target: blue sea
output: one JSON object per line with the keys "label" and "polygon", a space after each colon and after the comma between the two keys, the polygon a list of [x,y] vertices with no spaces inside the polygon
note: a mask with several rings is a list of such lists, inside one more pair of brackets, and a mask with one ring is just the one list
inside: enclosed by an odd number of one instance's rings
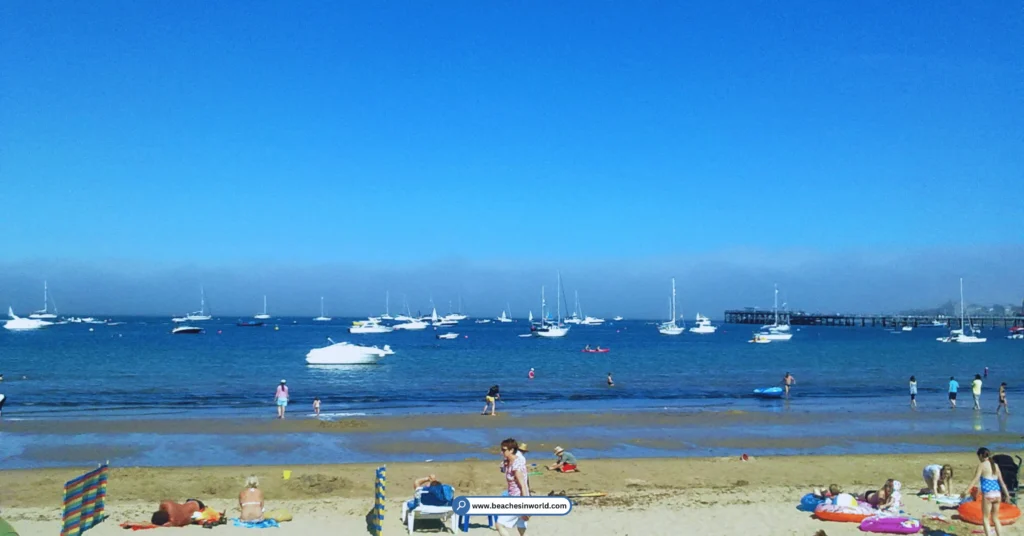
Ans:
{"label": "blue sea", "polygon": [[[877,328],[795,327],[792,341],[760,345],[747,343],[754,326],[724,325],[713,335],[663,336],[648,322],[626,321],[597,326],[574,326],[563,339],[519,338],[529,330],[527,322],[477,325],[468,320],[451,330],[461,334],[457,340],[437,340],[433,330],[372,335],[349,335],[346,319],[324,324],[304,319],[275,319],[263,327],[236,327],[234,318],[201,322],[205,335],[170,335],[170,319],[122,318],[123,326],[68,324],[31,332],[0,331],[0,392],[8,396],[4,417],[19,419],[236,416],[272,412],[273,391],[280,380],[287,379],[294,405],[307,412],[314,397],[321,398],[324,413],[383,415],[466,412],[477,408],[489,386],[500,384],[505,408],[520,411],[601,411],[691,408],[772,408],[751,396],[754,388],[778,385],[787,371],[797,379],[792,398],[808,411],[877,410],[906,405],[909,376],[917,375],[920,405],[944,407],[949,376],[957,377],[969,402],[969,381],[988,366],[987,393],[993,397],[997,382],[1007,382],[1012,398],[1024,391],[1024,343],[1005,339],[1003,331],[988,331],[989,343],[973,345],[942,344],[935,341],[942,330],[921,328],[899,335]],[[390,344],[396,353],[374,366],[308,367],[303,358],[310,349],[327,345],[327,338],[371,345]],[[612,349],[606,354],[581,353],[586,344]],[[616,387],[607,388],[605,378],[611,371]],[[526,378],[530,367],[536,369],[536,380]]]}
{"label": "blue sea", "polygon": [[[528,329],[528,322],[477,325],[468,320],[454,329],[457,340],[436,340],[434,330],[373,335],[349,335],[346,319],[324,324],[305,319],[274,319],[262,327],[236,327],[234,318],[203,322],[206,334],[172,336],[170,319],[122,318],[122,326],[70,324],[24,333],[0,331],[0,392],[8,396],[0,426],[0,466],[7,468],[59,466],[109,459],[120,465],[208,465],[453,460],[480,455],[503,437],[573,441],[576,454],[588,457],[691,456],[940,451],[952,448],[940,438],[953,435],[994,434],[977,439],[1015,442],[1024,421],[994,415],[998,382],[1007,382],[1011,408],[1024,390],[1024,345],[993,329],[986,344],[960,345],[937,343],[942,330],[922,328],[898,335],[878,328],[794,327],[792,341],[748,344],[754,326],[720,324],[715,335],[660,336],[652,322],[626,321],[597,326],[574,326],[563,339],[520,338]],[[274,390],[282,378],[291,386],[291,418],[308,418],[313,397],[319,397],[327,420],[358,416],[453,415],[444,427],[367,433],[225,434],[167,432],[64,434],[20,431],[12,425],[51,420],[272,419]],[[484,394],[493,383],[501,386],[500,412],[518,415],[561,413],[679,413],[765,415],[765,421],[716,422],[716,418],[697,420],[696,424],[664,427],[655,420],[627,429],[589,425],[493,430],[460,424],[478,418]],[[327,337],[364,344],[390,344],[396,353],[371,366],[312,367],[304,364],[307,351],[327,344]],[[755,399],[752,389],[778,385],[787,371],[797,379],[790,401]],[[971,411],[970,381],[987,367],[982,413]],[[431,443],[456,446],[430,454],[397,451],[383,445]],[[946,394],[950,375],[961,381],[960,410],[949,412]],[[908,378],[917,376],[919,411],[908,410]],[[580,352],[587,344],[611,349],[603,355]],[[899,445],[885,438],[912,436]],[[807,438],[806,444],[793,445],[793,438]],[[610,371],[616,386],[605,385]]]}

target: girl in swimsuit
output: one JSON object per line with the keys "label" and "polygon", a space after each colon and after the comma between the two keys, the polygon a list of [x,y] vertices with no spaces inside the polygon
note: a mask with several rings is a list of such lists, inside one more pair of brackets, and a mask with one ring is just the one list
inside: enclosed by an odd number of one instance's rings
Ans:
{"label": "girl in swimsuit", "polygon": [[982,494],[982,522],[985,535],[990,534],[990,526],[994,524],[996,536],[1001,536],[1001,525],[999,519],[999,512],[1001,501],[1008,499],[1008,490],[997,465],[992,462],[990,450],[984,447],[977,450],[979,464],[975,476],[968,487],[968,491],[977,484]]}
{"label": "girl in swimsuit", "polygon": [[264,497],[262,491],[258,489],[259,483],[256,475],[250,475],[246,481],[245,488],[239,493],[240,520],[255,522],[262,521],[264,517]]}

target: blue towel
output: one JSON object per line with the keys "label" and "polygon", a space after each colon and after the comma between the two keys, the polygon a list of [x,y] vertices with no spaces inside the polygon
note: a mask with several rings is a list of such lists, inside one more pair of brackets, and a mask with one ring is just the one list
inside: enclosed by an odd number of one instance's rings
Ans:
{"label": "blue towel", "polygon": [[275,520],[271,519],[266,519],[258,522],[248,521],[242,521],[237,518],[232,518],[233,525],[237,527],[262,529],[263,528],[274,528],[279,527],[279,523]]}

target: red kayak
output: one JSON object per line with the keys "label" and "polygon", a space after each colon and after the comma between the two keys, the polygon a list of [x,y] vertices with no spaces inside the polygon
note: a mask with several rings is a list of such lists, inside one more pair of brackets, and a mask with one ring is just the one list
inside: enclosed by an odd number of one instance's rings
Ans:
{"label": "red kayak", "polygon": [[599,349],[585,349],[581,350],[581,352],[586,353],[607,353],[611,350],[608,348],[603,348]]}

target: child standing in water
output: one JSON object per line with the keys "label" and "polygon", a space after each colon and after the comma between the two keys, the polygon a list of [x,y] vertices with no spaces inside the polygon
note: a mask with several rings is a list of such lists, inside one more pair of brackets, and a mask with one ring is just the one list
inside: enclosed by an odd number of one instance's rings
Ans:
{"label": "child standing in water", "polygon": [[911,375],[909,383],[910,395],[910,406],[913,410],[917,408],[916,400],[917,390],[917,382],[915,376]]}
{"label": "child standing in water", "polygon": [[319,398],[315,397],[313,401],[313,408],[315,416],[318,417],[320,416],[320,411],[321,403]]}
{"label": "child standing in water", "polygon": [[1008,416],[1009,412],[1008,406],[1006,398],[1006,383],[1002,382],[999,389],[999,404],[997,408],[997,415],[999,414],[1001,409],[1005,411]]}

